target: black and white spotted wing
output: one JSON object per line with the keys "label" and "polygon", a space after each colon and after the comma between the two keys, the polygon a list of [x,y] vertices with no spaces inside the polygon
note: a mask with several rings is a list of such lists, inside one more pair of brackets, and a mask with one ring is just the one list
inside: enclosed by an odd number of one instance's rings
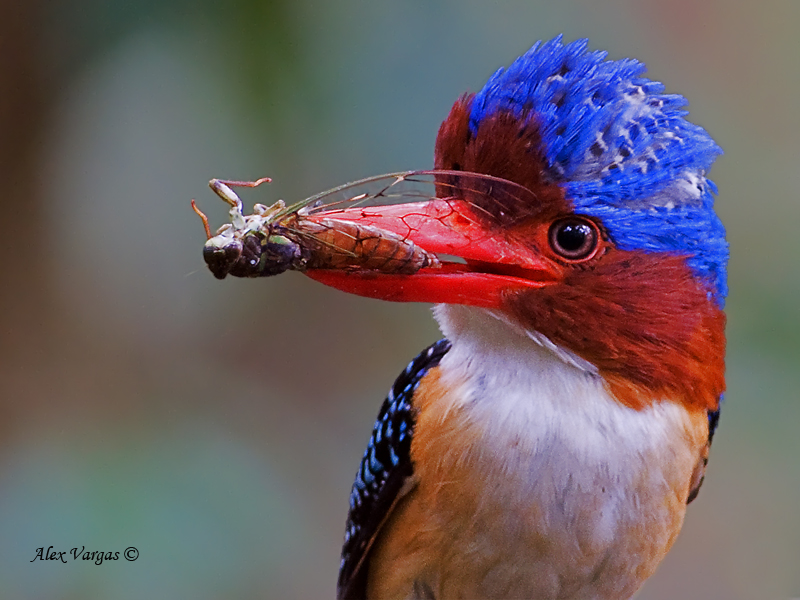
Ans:
{"label": "black and white spotted wing", "polygon": [[336,596],[341,600],[362,598],[366,596],[367,557],[371,544],[404,485],[414,472],[410,455],[411,441],[416,419],[415,411],[411,404],[412,397],[422,377],[433,367],[437,366],[451,346],[448,340],[444,339],[437,342],[418,355],[397,378],[382,406],[352,488]]}

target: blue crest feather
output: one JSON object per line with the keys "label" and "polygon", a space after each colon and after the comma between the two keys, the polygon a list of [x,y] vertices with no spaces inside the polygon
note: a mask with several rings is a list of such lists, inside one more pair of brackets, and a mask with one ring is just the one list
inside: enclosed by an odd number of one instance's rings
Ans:
{"label": "blue crest feather", "polygon": [[683,254],[694,271],[710,285],[715,300],[721,307],[727,294],[727,268],[728,250],[724,227],[713,209],[715,185],[704,176],[721,150],[704,129],[686,120],[685,99],[679,95],[664,94],[664,85],[643,77],[645,65],[633,59],[606,61],[607,52],[587,50],[587,39],[563,45],[561,36],[546,43],[538,43],[506,69],[499,69],[474,97],[469,124],[474,135],[482,119],[499,111],[508,111],[518,117],[535,119],[540,131],[548,177],[563,187],[576,212],[600,218],[619,249]]}

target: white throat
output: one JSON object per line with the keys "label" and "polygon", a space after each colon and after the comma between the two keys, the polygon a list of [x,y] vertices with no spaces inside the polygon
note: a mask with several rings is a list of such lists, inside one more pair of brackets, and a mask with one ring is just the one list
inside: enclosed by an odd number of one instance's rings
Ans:
{"label": "white throat", "polygon": [[625,406],[612,396],[595,368],[584,361],[577,362],[519,327],[484,309],[450,305],[437,305],[434,311],[442,331],[452,343],[452,348],[440,362],[440,372],[443,388],[451,391],[443,399],[445,412],[456,411],[481,432],[482,455],[503,470],[511,466],[503,464],[510,445],[520,450],[527,465],[516,464],[512,468],[530,469],[523,479],[538,471],[552,473],[557,486],[566,484],[568,478],[586,478],[585,484],[596,483],[597,472],[604,472],[611,481],[636,479],[636,468],[631,472],[631,456],[657,455],[668,448],[686,443],[687,411],[675,402],[657,401],[641,411]]}
{"label": "white throat", "polygon": [[[517,350],[533,349],[543,359],[549,355],[557,358],[568,365],[589,374],[598,376],[598,370],[596,366],[567,349],[557,345],[541,333],[529,330],[499,311],[457,305],[439,304],[434,307],[433,312],[442,332],[454,343],[457,337],[460,341],[475,337],[481,340],[483,346],[496,347],[505,353],[510,348]],[[531,346],[531,342],[547,352],[538,352]]]}
{"label": "white throat", "polygon": [[534,334],[493,311],[457,305],[436,305],[434,313],[442,331],[453,345],[440,364],[445,389],[460,390],[450,395],[451,408],[462,407],[470,414],[472,419],[488,428],[488,439],[495,438],[490,431],[499,425],[498,437],[503,439],[502,429],[509,427],[524,437],[550,436],[549,427],[561,429],[565,421],[574,423],[570,428],[589,429],[608,418],[610,412],[636,412],[622,406],[610,396],[594,366]]}

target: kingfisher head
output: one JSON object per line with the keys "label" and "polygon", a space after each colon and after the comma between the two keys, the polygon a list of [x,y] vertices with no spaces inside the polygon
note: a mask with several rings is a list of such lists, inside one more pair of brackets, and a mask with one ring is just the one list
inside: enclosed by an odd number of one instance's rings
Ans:
{"label": "kingfisher head", "polygon": [[[715,186],[705,175],[721,151],[704,129],[687,121],[684,97],[665,93],[663,84],[644,78],[645,65],[633,59],[607,61],[605,52],[588,50],[586,39],[564,45],[560,37],[534,46],[506,69],[499,69],[479,92],[459,98],[442,124],[436,141],[435,168],[443,172],[440,196],[469,201],[473,214],[447,220],[447,207],[434,199],[426,206],[404,205],[358,212],[357,219],[400,232],[427,250],[459,255],[465,260],[459,268],[420,271],[413,275],[360,275],[356,273],[308,272],[312,277],[347,291],[385,299],[470,304],[496,310],[515,323],[594,366],[621,402],[638,407],[646,398],[676,397],[696,407],[714,410],[724,389],[724,307],[728,250],[723,226],[713,209]],[[476,180],[468,173],[483,174],[497,179]]]}

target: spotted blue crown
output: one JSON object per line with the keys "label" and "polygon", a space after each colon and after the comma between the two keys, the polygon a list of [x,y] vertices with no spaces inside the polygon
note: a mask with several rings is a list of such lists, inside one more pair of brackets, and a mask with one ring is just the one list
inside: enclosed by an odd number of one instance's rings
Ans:
{"label": "spotted blue crown", "polygon": [[704,129],[687,121],[684,97],[663,93],[663,84],[642,77],[646,65],[632,59],[609,61],[605,51],[587,51],[587,39],[564,45],[560,36],[546,43],[537,43],[507,69],[499,69],[473,99],[470,126],[474,135],[483,119],[499,111],[509,111],[521,118],[535,118],[539,127],[548,176],[563,187],[576,212],[600,218],[619,249],[684,254],[693,271],[708,283],[712,298],[722,307],[727,293],[728,248],[724,227],[712,208],[717,187],[704,176],[721,150]]}

